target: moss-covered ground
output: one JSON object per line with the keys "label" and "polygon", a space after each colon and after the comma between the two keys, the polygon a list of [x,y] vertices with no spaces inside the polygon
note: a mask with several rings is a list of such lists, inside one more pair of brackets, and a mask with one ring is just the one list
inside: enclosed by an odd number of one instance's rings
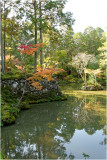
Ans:
{"label": "moss-covered ground", "polygon": [[81,90],[82,83],[69,83],[71,84],[63,85],[65,84],[61,85],[60,84],[60,89],[61,89],[63,94],[68,95],[72,95],[76,97],[80,97],[80,98],[85,95],[93,95],[106,96],[106,89],[97,91],[85,91]]}

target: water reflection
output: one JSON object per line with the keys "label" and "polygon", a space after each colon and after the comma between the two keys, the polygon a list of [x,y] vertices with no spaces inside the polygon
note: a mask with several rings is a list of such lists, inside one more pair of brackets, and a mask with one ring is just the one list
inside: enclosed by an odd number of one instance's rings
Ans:
{"label": "water reflection", "polygon": [[[101,145],[105,140],[105,126],[106,122],[105,105],[105,96],[100,96],[93,95],[95,96],[86,96],[79,98],[72,96],[68,98],[68,101],[60,102],[45,103],[41,104],[34,105],[31,109],[21,112],[16,124],[2,128],[2,151],[6,158],[19,159],[68,159],[83,158],[82,153],[86,151],[91,153],[91,158],[105,158],[105,145]],[[97,155],[92,155],[94,149]],[[99,150],[103,150],[99,153]],[[81,148],[80,151],[77,149]]]}

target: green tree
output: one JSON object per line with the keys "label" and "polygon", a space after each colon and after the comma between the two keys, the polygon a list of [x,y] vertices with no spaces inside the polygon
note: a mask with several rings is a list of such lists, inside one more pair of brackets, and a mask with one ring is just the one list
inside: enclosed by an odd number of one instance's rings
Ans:
{"label": "green tree", "polygon": [[101,53],[100,52],[99,59],[99,63],[100,69],[101,67],[104,71],[106,68],[106,57],[107,59],[106,55],[107,45],[107,41],[103,43],[103,46],[98,49]]}
{"label": "green tree", "polygon": [[84,46],[83,44],[85,51],[87,51],[88,54],[92,54],[97,55],[100,53],[98,50],[99,47],[103,46],[104,39],[101,39],[103,35],[103,31],[104,32],[101,28],[98,28],[94,29],[94,28],[90,26],[88,27],[84,30],[83,37]]}
{"label": "green tree", "polygon": [[2,27],[4,31],[3,34],[3,40],[2,38],[3,42],[3,48],[4,62],[4,71],[5,69],[5,62],[6,48],[6,20],[10,11],[12,4],[12,2],[5,0],[1,2],[2,10]]}
{"label": "green tree", "polygon": [[2,73],[4,74],[5,73],[4,66],[4,60],[3,53],[2,40],[2,23],[1,10],[1,1],[0,3],[0,49],[1,57],[1,61]]}
{"label": "green tree", "polygon": [[101,53],[100,52],[98,49],[99,47],[103,46],[103,44],[105,40],[105,38],[103,36],[104,31],[100,28],[94,28],[90,26],[86,28],[82,34],[81,32],[79,33],[74,34],[74,38],[76,49],[77,54],[79,52],[84,52],[90,54],[94,54],[95,56]]}
{"label": "green tree", "polygon": [[77,32],[79,33],[75,33],[73,36],[74,43],[75,47],[75,52],[74,50],[75,54],[76,54],[80,52],[83,52],[84,50],[82,38],[83,40],[82,36],[83,38],[83,36],[81,32]]}
{"label": "green tree", "polygon": [[[3,48],[4,62],[4,67],[5,65],[5,60],[6,62],[5,58],[7,54],[8,56],[8,53],[12,53],[13,51],[13,47],[16,51],[16,44],[19,39],[20,38],[15,38],[18,37],[19,33],[19,24],[17,18],[16,20],[16,16],[19,11],[20,7],[18,5],[21,0],[4,0],[4,2],[3,0],[1,4],[2,6],[2,35],[3,39],[2,37]],[[21,23],[20,24],[21,26]]]}
{"label": "green tree", "polygon": [[[63,9],[65,5],[66,1],[67,0],[59,0],[61,1],[55,0],[56,1],[48,0],[44,0],[46,1],[41,0],[39,1],[32,1],[26,2],[26,16],[28,20],[30,20],[32,28],[37,33],[35,38],[37,41],[37,36],[38,34],[40,38],[38,39],[40,43],[41,41],[42,43],[44,34],[48,32],[49,36],[50,34],[50,39],[51,39],[53,35],[52,33],[54,32],[54,33],[58,31],[57,27],[60,27],[62,25],[71,26],[73,22],[72,15],[70,12],[66,13],[63,13]],[[43,62],[43,55],[41,50],[41,54],[40,62],[41,60],[40,64],[44,63]],[[35,3],[36,5],[36,6],[34,5]],[[35,13],[36,11],[36,15]],[[39,30],[39,34],[38,32]]]}
{"label": "green tree", "polygon": [[[48,56],[46,56],[45,62],[52,65],[56,65],[56,67],[58,67],[62,68],[67,71],[70,72],[68,71],[72,72],[72,67],[71,65],[72,57],[74,54],[74,49],[75,49],[73,37],[73,29],[67,26],[62,26],[59,31],[52,32],[51,30],[52,37],[53,38],[49,37],[48,42]],[[57,36],[56,34],[57,32]]]}

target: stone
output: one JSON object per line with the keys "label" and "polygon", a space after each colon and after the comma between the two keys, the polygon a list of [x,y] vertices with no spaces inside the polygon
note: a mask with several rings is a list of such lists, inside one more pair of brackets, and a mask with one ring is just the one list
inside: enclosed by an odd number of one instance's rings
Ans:
{"label": "stone", "polygon": [[56,95],[54,96],[61,95],[61,91],[59,87],[57,82],[55,81],[46,81],[48,80],[40,81],[40,82],[42,86],[42,90],[36,90],[33,86],[29,85],[29,82],[23,79],[14,79],[10,80],[6,79],[1,81],[2,87],[3,85],[6,89],[7,85],[8,87],[9,85],[12,90],[12,93],[15,94],[22,94],[25,84],[26,81],[26,87],[24,92],[27,94],[33,95],[37,95],[42,96],[42,94],[44,94],[48,92],[50,95],[52,90],[53,93],[53,89],[55,90],[54,94]]}
{"label": "stone", "polygon": [[20,85],[22,88],[24,85],[24,83],[21,82]]}
{"label": "stone", "polygon": [[97,86],[93,85],[88,85],[85,89],[85,85],[84,87],[83,85],[81,89],[83,90],[92,91],[103,90],[103,87],[100,85],[95,85]]}
{"label": "stone", "polygon": [[14,82],[12,85],[13,88],[16,89],[18,85],[18,82]]}

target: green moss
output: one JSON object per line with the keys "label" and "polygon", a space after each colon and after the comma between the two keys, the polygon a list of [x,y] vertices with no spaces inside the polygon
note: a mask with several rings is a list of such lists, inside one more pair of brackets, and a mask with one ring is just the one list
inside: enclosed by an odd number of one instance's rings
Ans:
{"label": "green moss", "polygon": [[9,85],[8,85],[5,87],[2,86],[1,88],[2,92],[2,97],[3,101],[9,103],[9,104],[13,104],[17,103],[17,101],[18,95],[12,94],[12,91]]}
{"label": "green moss", "polygon": [[49,92],[48,93],[49,97],[53,98],[56,97],[57,91],[54,89],[53,89]]}
{"label": "green moss", "polygon": [[15,116],[12,115],[9,111],[9,110],[6,111],[5,109],[1,114],[2,117],[1,120],[3,123],[4,124],[11,124],[15,123],[15,118],[16,120]]}
{"label": "green moss", "polygon": [[56,101],[62,101],[67,100],[67,96],[63,95],[64,96],[60,96],[52,97],[54,98],[48,97],[47,99],[43,98],[45,99],[33,100],[29,101],[30,104],[35,104],[47,102]]}
{"label": "green moss", "polygon": [[4,159],[3,158],[1,151],[0,152],[0,159]]}
{"label": "green moss", "polygon": [[1,106],[1,126],[9,124],[11,124],[15,123],[15,121],[19,111],[21,111],[16,107],[12,107],[7,103],[5,103],[5,104]]}
{"label": "green moss", "polygon": [[37,95],[32,95],[29,93],[25,95],[23,99],[23,101],[29,102],[31,100],[36,100],[40,99],[40,96],[36,94]]}
{"label": "green moss", "polygon": [[1,78],[3,80],[4,80],[8,79],[6,80],[11,79],[22,79],[23,78],[32,76],[32,73],[26,73],[26,76],[24,72],[14,72],[16,73],[12,72],[7,72],[4,76],[2,73]]}
{"label": "green moss", "polygon": [[95,85],[97,86],[93,85],[88,85],[85,90],[85,87],[83,85],[83,90],[92,91],[96,91],[105,89],[103,88],[104,87],[99,84]]}
{"label": "green moss", "polygon": [[52,89],[52,90],[41,94],[40,96],[39,93],[35,95],[33,95],[29,94],[29,93],[24,96],[23,100],[28,103],[32,104],[37,103],[50,102],[51,101],[62,100],[62,96],[60,93],[60,97],[59,95],[58,97],[55,89]]}
{"label": "green moss", "polygon": [[13,106],[15,107],[10,107],[10,108],[9,112],[15,116],[16,118],[18,116],[18,112],[20,112],[20,108],[18,107],[17,107]]}
{"label": "green moss", "polygon": [[40,99],[36,101],[35,102],[35,103],[39,103],[50,102],[50,100],[48,99]]}
{"label": "green moss", "polygon": [[62,101],[64,101],[68,99],[66,95],[63,95],[61,98]]}
{"label": "green moss", "polygon": [[25,110],[30,108],[30,105],[26,102],[22,102],[20,105],[21,110]]}

